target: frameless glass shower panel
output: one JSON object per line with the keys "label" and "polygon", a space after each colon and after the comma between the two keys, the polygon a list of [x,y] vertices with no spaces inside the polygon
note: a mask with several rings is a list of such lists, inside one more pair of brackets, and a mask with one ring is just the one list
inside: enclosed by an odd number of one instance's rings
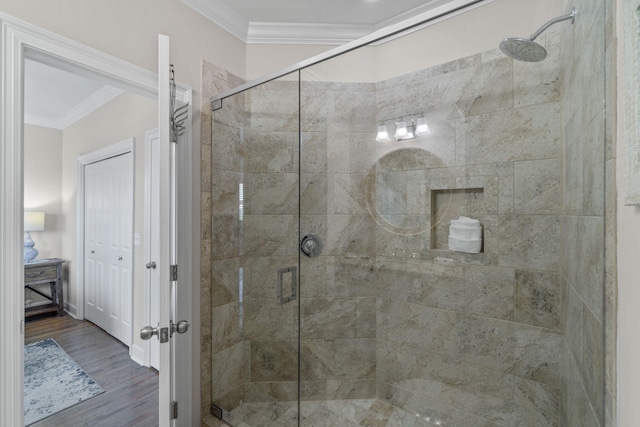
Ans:
{"label": "frameless glass shower panel", "polygon": [[298,84],[296,73],[222,100],[221,108],[213,112],[212,237],[213,244],[212,329],[212,400],[225,420],[234,425],[264,426],[265,420],[276,420],[279,426],[298,426],[298,234],[299,178]]}
{"label": "frameless glass shower panel", "polygon": [[[374,419],[382,425],[443,425],[550,426],[570,424],[582,420],[602,420],[604,384],[602,297],[604,289],[603,195],[604,171],[603,88],[602,55],[573,52],[577,33],[592,32],[578,48],[603,53],[603,7],[585,7],[597,29],[588,30],[585,23],[553,27],[537,40],[548,51],[546,60],[536,63],[516,62],[497,49],[500,38],[468,55],[470,48],[452,38],[448,51],[430,55],[429,44],[443,39],[441,22],[401,37],[368,46],[301,70],[300,229],[324,239],[322,255],[300,260],[300,336],[301,426],[311,426],[329,418],[334,425],[369,425]],[[598,65],[591,72],[583,61]]]}

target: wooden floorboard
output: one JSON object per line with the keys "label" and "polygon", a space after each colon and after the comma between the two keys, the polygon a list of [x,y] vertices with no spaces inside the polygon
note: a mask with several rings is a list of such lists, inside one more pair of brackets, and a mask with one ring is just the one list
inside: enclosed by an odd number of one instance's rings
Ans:
{"label": "wooden floorboard", "polygon": [[158,371],[140,366],[130,358],[127,347],[90,322],[86,321],[78,321],[69,316],[38,316],[28,319],[25,324],[25,345],[52,337],[106,392],[87,400],[33,424],[32,427],[51,427],[56,426],[73,427],[78,426],[107,427],[150,427],[158,425]]}

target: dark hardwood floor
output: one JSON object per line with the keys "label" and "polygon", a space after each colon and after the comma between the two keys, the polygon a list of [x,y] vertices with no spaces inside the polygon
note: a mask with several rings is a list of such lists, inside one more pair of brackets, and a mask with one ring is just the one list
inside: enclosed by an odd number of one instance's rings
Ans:
{"label": "dark hardwood floor", "polygon": [[62,316],[41,316],[28,319],[25,323],[25,345],[52,337],[106,392],[60,412],[33,424],[34,427],[66,426],[121,427],[137,426],[142,427],[158,425],[158,371],[143,367],[131,360],[126,346],[93,324],[87,321],[78,321],[67,315]]}

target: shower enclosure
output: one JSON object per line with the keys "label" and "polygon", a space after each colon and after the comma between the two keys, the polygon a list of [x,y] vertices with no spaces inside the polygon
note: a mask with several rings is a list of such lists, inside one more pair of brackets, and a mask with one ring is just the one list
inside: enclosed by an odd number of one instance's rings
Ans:
{"label": "shower enclosure", "polygon": [[[205,285],[210,299],[210,342],[204,341],[203,363],[211,412],[208,425],[257,426],[521,426],[604,425],[605,409],[604,289],[605,183],[604,6],[587,5],[587,0],[568,5],[565,13],[577,8],[575,23],[555,26],[536,39],[549,53],[544,61],[533,64],[509,59],[495,46],[456,57],[453,41],[449,60],[436,62],[422,46],[445,31],[440,20],[302,68],[213,102],[210,175],[210,232],[211,280]],[[449,222],[462,216],[478,219],[483,229],[479,254],[449,250]],[[450,19],[462,19],[474,9]]]}

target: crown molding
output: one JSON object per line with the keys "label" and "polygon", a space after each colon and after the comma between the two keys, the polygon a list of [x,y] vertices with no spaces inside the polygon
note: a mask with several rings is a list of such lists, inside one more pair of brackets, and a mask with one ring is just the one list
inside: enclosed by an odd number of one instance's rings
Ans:
{"label": "crown molding", "polygon": [[375,27],[376,30],[381,29],[388,26],[397,24],[401,22],[445,4],[450,3],[450,0],[430,0],[419,6],[399,14],[376,24]]}
{"label": "crown molding", "polygon": [[303,44],[326,45],[341,45],[362,37],[374,31],[376,27],[368,25],[361,25],[298,23],[293,24],[287,23],[250,22],[246,43],[251,44]]}
{"label": "crown molding", "polygon": [[218,0],[180,0],[185,4],[237,38],[246,43],[249,25],[248,21],[232,9],[222,2]]}
{"label": "crown molding", "polygon": [[27,124],[62,130],[83,118],[109,102],[126,91],[110,86],[104,86],[99,90],[69,111],[62,117],[58,119],[49,119],[38,116],[25,114],[24,121]]}

